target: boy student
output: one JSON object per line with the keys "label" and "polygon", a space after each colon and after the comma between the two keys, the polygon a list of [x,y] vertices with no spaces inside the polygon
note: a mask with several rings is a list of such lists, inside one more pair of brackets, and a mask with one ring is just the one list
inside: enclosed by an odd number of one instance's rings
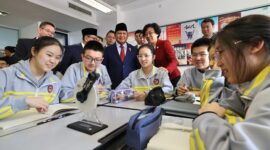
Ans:
{"label": "boy student", "polygon": [[203,80],[205,71],[209,69],[209,59],[208,54],[209,56],[208,48],[210,47],[211,43],[211,39],[203,38],[199,38],[201,39],[197,39],[192,45],[191,50],[193,63],[195,66],[195,67],[188,69],[184,72],[180,80],[177,85],[177,95],[182,95],[190,91],[191,92],[195,93],[196,96],[200,96],[200,89],[202,85]]}
{"label": "boy student", "polygon": [[62,89],[60,97],[61,97],[61,102],[74,102],[74,88],[75,88],[78,81],[84,77],[87,77],[90,72],[96,71],[100,76],[96,83],[99,92],[101,92],[111,88],[111,81],[106,68],[105,66],[100,63],[103,61],[103,53],[104,49],[101,43],[100,43],[96,41],[89,41],[84,47],[83,51],[81,55],[82,61],[71,65],[67,70],[64,75],[62,79]]}

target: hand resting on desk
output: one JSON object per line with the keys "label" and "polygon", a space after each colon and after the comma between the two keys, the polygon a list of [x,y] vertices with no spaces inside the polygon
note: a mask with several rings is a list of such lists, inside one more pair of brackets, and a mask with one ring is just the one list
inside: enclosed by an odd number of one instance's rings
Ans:
{"label": "hand resting on desk", "polygon": [[49,103],[46,101],[45,101],[43,97],[27,97],[26,100],[27,105],[29,105],[31,107],[36,108],[37,111],[41,113],[44,113],[48,111]]}

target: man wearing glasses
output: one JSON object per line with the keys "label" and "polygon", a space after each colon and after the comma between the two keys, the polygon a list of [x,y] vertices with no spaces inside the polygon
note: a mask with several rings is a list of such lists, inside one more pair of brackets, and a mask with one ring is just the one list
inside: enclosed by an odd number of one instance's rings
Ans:
{"label": "man wearing glasses", "polygon": [[26,60],[30,58],[31,50],[32,47],[36,40],[37,38],[45,36],[54,37],[55,31],[55,25],[53,23],[46,21],[45,21],[40,24],[38,29],[37,32],[38,36],[32,39],[25,39],[27,38],[22,39],[18,39],[18,42],[17,42],[15,55],[16,61],[22,60]]}
{"label": "man wearing glasses", "polygon": [[201,38],[199,39],[198,39],[193,43],[191,48],[192,58],[193,63],[195,67],[187,69],[183,74],[177,85],[177,93],[178,95],[182,95],[188,92],[192,92],[195,93],[196,96],[200,96],[200,89],[203,83],[203,80],[205,75],[205,71],[209,69],[209,51],[208,51],[211,44],[211,39],[205,38]]}
{"label": "man wearing glasses", "polygon": [[81,57],[82,61],[77,63],[72,64],[67,70],[62,79],[62,90],[60,95],[61,101],[62,103],[74,102],[75,98],[74,97],[74,89],[76,86],[77,82],[83,78],[88,76],[88,73],[94,72],[94,71],[100,75],[99,79],[96,81],[95,86],[96,87],[99,94],[101,94],[105,92],[111,88],[111,81],[106,68],[105,66],[101,64],[103,60],[103,55],[104,49],[101,43],[100,43],[96,41],[89,41],[84,47],[82,54],[81,52]]}

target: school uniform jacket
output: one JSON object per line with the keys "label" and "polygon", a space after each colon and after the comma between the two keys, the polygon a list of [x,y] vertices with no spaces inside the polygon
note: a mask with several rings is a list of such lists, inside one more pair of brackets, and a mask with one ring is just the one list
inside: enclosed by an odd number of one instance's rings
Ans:
{"label": "school uniform jacket", "polygon": [[5,118],[19,111],[29,109],[29,107],[26,102],[26,97],[35,97],[37,96],[42,97],[51,104],[59,103],[59,96],[61,85],[60,79],[54,75],[53,75],[52,71],[47,72],[38,82],[35,77],[31,72],[30,67],[29,60],[23,61],[23,60],[9,67],[0,70],[0,119]]}
{"label": "school uniform jacket", "polygon": [[177,88],[182,85],[184,84],[185,86],[189,88],[190,91],[200,91],[200,89],[202,86],[203,81],[205,74],[199,71],[197,68],[193,67],[191,68],[189,68],[185,70],[182,76],[177,85]]}
{"label": "school uniform jacket", "polygon": [[270,99],[269,101],[270,93],[270,64],[260,72],[252,81],[245,83],[241,84],[239,90],[234,92],[230,98],[224,99],[219,104],[227,109],[231,110],[239,115],[245,119],[242,122],[240,121],[232,125],[227,121],[213,113],[205,113],[196,118],[193,123],[193,130],[190,141],[191,145],[191,149],[224,150],[228,150],[233,149],[240,150],[265,150],[269,149],[270,134]]}
{"label": "school uniform jacket", "polygon": [[[88,74],[88,73],[85,69],[83,62],[79,62],[79,63],[72,64],[67,70],[62,79],[62,88],[60,96],[61,98],[61,102],[65,103],[70,102],[74,102],[75,98],[74,97],[74,88],[75,88],[78,81],[85,77],[87,78]],[[108,89],[112,88],[111,87],[111,81],[106,68],[104,65],[100,64],[96,71],[100,76],[98,80],[97,80],[95,84],[100,84],[104,86]]]}
{"label": "school uniform jacket", "polygon": [[160,86],[165,94],[171,94],[173,91],[173,86],[169,79],[168,74],[167,72],[161,69],[157,69],[154,65],[151,73],[147,78],[141,69],[136,70],[130,73],[128,77],[122,81],[120,85],[115,89],[119,89],[132,88],[136,91],[143,92],[147,92],[154,88],[155,87]]}

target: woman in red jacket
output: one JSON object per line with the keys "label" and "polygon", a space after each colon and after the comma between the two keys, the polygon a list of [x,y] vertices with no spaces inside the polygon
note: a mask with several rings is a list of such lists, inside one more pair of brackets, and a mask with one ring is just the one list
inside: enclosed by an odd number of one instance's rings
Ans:
{"label": "woman in red jacket", "polygon": [[177,83],[180,78],[180,72],[177,67],[178,62],[176,58],[175,52],[169,40],[160,40],[158,39],[160,35],[161,31],[161,30],[158,24],[154,23],[152,23],[144,26],[143,31],[143,33],[146,38],[148,42],[154,46],[156,50],[155,51],[156,58],[155,59],[155,66],[162,68],[168,72],[170,79],[174,87],[176,87]]}

